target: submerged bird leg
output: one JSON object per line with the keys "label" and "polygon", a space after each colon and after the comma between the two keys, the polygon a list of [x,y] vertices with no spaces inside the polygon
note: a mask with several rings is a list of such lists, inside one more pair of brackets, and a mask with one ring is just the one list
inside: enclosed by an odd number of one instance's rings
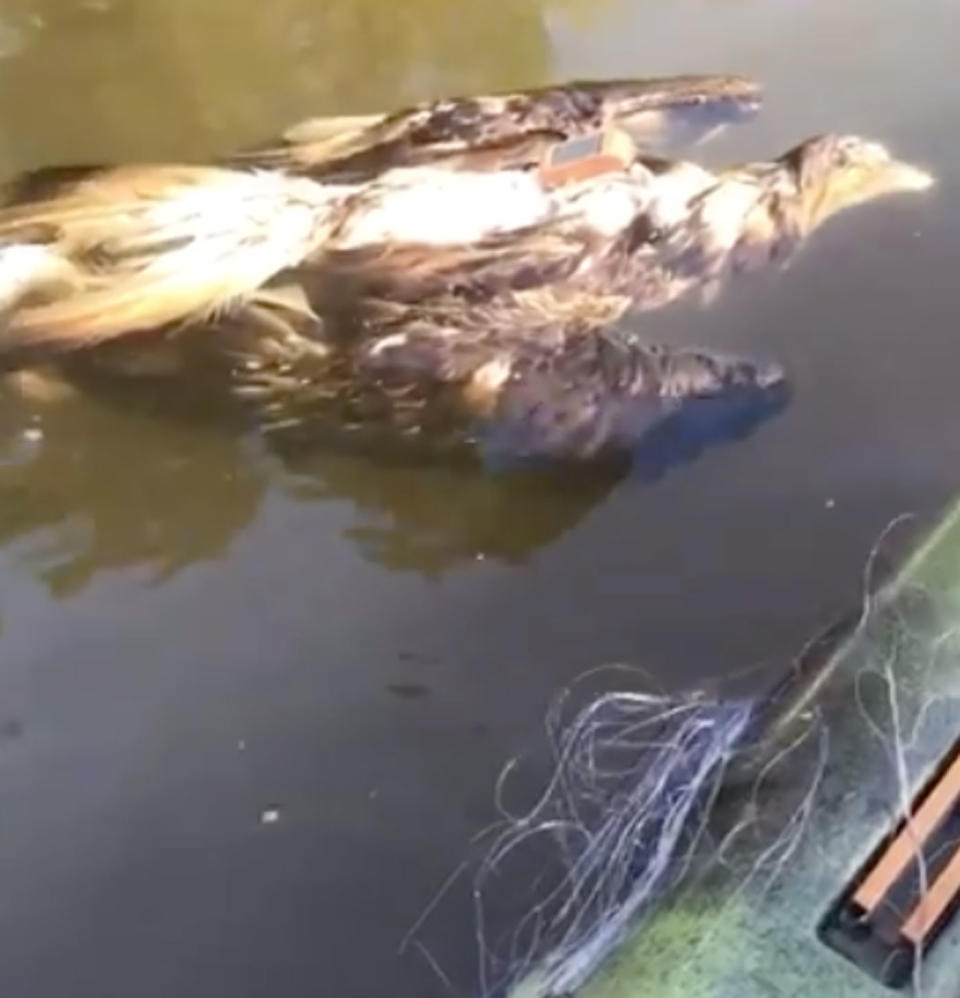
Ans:
{"label": "submerged bird leg", "polygon": [[264,287],[253,294],[245,310],[244,318],[252,322],[261,329],[293,360],[309,356],[320,358],[326,357],[330,352],[329,346],[321,340],[324,327],[323,320],[312,308],[303,288],[294,282]]}
{"label": "submerged bird leg", "polygon": [[291,317],[313,324],[319,324],[321,320],[311,305],[301,284],[292,283],[273,284],[260,288],[254,292],[250,299],[253,304],[279,312],[288,313]]}
{"label": "submerged bird leg", "polygon": [[246,305],[237,320],[244,323],[248,322],[272,344],[271,354],[282,355],[292,362],[305,357],[324,358],[330,353],[329,347],[318,340],[304,334],[291,319],[281,311],[267,305],[255,301]]}

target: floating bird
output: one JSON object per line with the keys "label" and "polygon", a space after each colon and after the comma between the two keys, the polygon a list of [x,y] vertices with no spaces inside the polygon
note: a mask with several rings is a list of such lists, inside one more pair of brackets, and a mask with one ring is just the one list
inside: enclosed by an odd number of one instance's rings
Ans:
{"label": "floating bird", "polygon": [[[0,361],[10,366],[146,334],[224,330],[240,348],[236,388],[290,414],[333,400],[359,421],[375,418],[416,433],[436,411],[526,455],[583,457],[627,446],[688,400],[782,389],[784,375],[780,367],[700,350],[657,347],[617,327],[625,313],[663,307],[696,289],[715,289],[731,274],[787,258],[815,228],[842,209],[886,194],[929,187],[930,175],[892,157],[882,145],[856,137],[828,135],[808,140],[777,159],[711,172],[695,164],[638,153],[618,168],[556,186],[529,164],[493,170],[469,168],[443,159],[452,141],[479,149],[491,135],[529,136],[550,111],[563,138],[615,115],[625,120],[689,107],[690,83],[657,86],[645,84],[574,85],[532,92],[512,117],[496,111],[508,98],[478,98],[472,118],[459,102],[442,102],[382,119],[405,123],[402,165],[364,179],[328,179],[288,168],[150,165],[40,173],[19,184],[17,202],[0,212]],[[382,148],[383,142],[367,127],[363,149]],[[328,150],[316,162],[340,162]],[[588,115],[585,94],[597,99]]]}

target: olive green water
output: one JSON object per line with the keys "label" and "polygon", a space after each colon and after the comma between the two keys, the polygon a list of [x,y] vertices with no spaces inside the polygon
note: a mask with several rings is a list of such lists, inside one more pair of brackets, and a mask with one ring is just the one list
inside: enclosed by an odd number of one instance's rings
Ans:
{"label": "olive green water", "polygon": [[[489,89],[566,77],[727,70],[756,74],[770,87],[764,116],[709,148],[713,159],[773,153],[825,129],[864,131],[938,173],[936,191],[842,216],[816,237],[787,273],[741,282],[707,310],[685,308],[649,319],[652,336],[774,356],[790,368],[795,394],[789,409],[748,436],[691,453],[658,476],[495,479],[465,468],[378,462],[318,450],[287,466],[257,440],[219,423],[166,419],[86,396],[0,403],[0,990],[5,996],[292,997],[320,994],[422,998],[446,989],[417,950],[398,958],[397,945],[492,812],[492,785],[504,761],[533,740],[551,693],[584,669],[607,661],[635,661],[672,686],[786,660],[818,626],[849,606],[874,538],[896,514],[933,515],[956,492],[960,462],[957,295],[960,161],[955,135],[960,89],[952,72],[960,5],[768,0],[440,3],[169,0],[7,2],[0,11],[0,166],[4,172],[56,162],[193,157],[256,141],[308,113],[363,111],[446,91]],[[472,928],[462,889],[423,930],[423,943],[461,987],[473,980]]]}

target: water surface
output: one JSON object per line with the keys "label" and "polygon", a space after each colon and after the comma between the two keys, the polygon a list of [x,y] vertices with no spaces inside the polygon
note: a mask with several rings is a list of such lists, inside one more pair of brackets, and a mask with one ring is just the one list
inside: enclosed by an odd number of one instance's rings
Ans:
{"label": "water surface", "polygon": [[[422,998],[446,989],[416,950],[398,958],[397,945],[492,812],[492,785],[504,761],[533,742],[550,695],[585,669],[610,661],[637,662],[668,687],[700,682],[756,666],[781,667],[813,631],[856,600],[864,560],[882,528],[899,513],[929,517],[954,494],[960,465],[957,308],[960,85],[950,71],[960,12],[955,2],[814,4],[791,0],[444,3],[168,0],[16,0],[0,12],[0,165],[5,173],[45,163],[198,156],[259,140],[305,114],[368,110],[447,91],[487,89],[575,76],[731,71],[755,74],[769,86],[763,117],[703,151],[712,161],[776,153],[816,131],[867,132],[938,173],[931,196],[890,201],[839,217],[814,238],[787,272],[741,281],[707,310],[691,305],[645,319],[651,337],[778,358],[795,383],[791,406],[747,436],[695,452],[660,475],[492,478],[467,467],[379,461],[319,450],[291,465],[225,424],[165,418],[81,395],[34,402],[0,398],[0,988],[6,996],[295,998],[317,994]],[[456,893],[420,938],[453,978],[469,985],[473,964],[469,908]]]}

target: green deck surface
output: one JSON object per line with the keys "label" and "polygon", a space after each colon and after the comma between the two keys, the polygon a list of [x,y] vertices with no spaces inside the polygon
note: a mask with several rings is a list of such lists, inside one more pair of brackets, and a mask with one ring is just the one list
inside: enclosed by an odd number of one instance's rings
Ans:
{"label": "green deck surface", "polygon": [[[659,910],[642,922],[597,975],[578,994],[578,998],[872,998],[896,994],[826,947],[817,937],[816,928],[832,902],[889,829],[905,786],[896,776],[898,761],[905,766],[911,793],[918,789],[960,731],[960,508],[958,504],[876,598],[868,618],[829,659],[820,684],[798,703],[785,733],[809,734],[803,745],[772,768],[752,797],[753,778],[738,802],[727,802],[727,828],[741,827],[725,851],[726,864],[710,863]],[[960,992],[960,922],[958,918],[941,936],[922,965],[919,993],[930,998],[955,998]],[[804,815],[802,835],[778,840],[819,773],[813,807]],[[515,998],[541,994],[533,977],[514,990]],[[903,752],[895,751],[891,704],[896,703]],[[809,723],[810,707],[816,707],[818,723]]]}

